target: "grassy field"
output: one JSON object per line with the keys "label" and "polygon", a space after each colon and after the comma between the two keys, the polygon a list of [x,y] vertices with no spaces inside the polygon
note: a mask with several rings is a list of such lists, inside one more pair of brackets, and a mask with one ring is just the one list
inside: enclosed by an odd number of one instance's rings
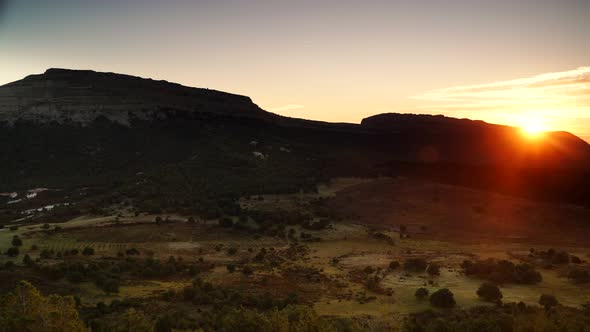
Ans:
{"label": "grassy field", "polygon": [[[488,196],[484,214],[472,207],[482,205],[483,196],[471,190],[438,186],[440,199],[425,198],[407,187],[406,180],[378,179],[372,182],[365,179],[342,179],[321,187],[318,194],[300,194],[242,198],[240,204],[243,208],[260,211],[284,210],[314,213],[314,205],[321,198],[327,206],[341,210],[354,210],[358,217],[333,219],[330,227],[320,230],[305,229],[302,225],[287,225],[297,236],[305,232],[320,240],[307,241],[256,234],[219,227],[217,219],[189,223],[186,217],[170,216],[172,222],[156,224],[156,215],[81,217],[59,224],[61,230],[55,231],[52,223],[48,232],[39,225],[24,226],[15,231],[0,229],[0,249],[7,250],[13,235],[19,235],[24,243],[17,258],[0,257],[0,262],[12,261],[21,267],[23,254],[29,254],[35,261],[44,248],[57,253],[92,247],[96,252],[87,258],[81,255],[62,259],[71,262],[124,262],[123,254],[131,248],[139,250],[138,260],[155,259],[165,263],[171,256],[188,263],[205,262],[211,266],[199,275],[204,280],[222,288],[238,289],[246,294],[261,296],[268,293],[275,298],[283,298],[294,292],[305,303],[312,305],[320,315],[344,317],[370,317],[397,327],[406,315],[432,308],[427,300],[417,300],[414,295],[416,288],[425,287],[431,292],[441,288],[449,288],[453,293],[459,307],[466,308],[487,303],[477,298],[476,291],[484,280],[464,275],[459,265],[466,259],[506,259],[518,263],[521,257],[525,258],[530,248],[545,250],[559,243],[558,248],[586,259],[590,257],[590,246],[584,246],[575,238],[568,238],[568,230],[560,241],[546,243],[547,231],[523,231],[524,237],[510,238],[501,232],[483,236],[479,227],[466,227],[462,232],[444,231],[444,221],[470,215],[469,222],[477,222],[476,217],[489,221],[508,211],[514,215],[522,213],[523,222],[516,228],[509,228],[510,235],[539,216],[530,210],[533,203],[507,197]],[[43,289],[55,289],[78,296],[86,307],[101,302],[110,303],[114,300],[156,298],[169,291],[179,292],[192,283],[193,277],[183,274],[164,279],[152,278],[136,278],[122,281],[118,293],[106,293],[90,281],[72,284],[66,280],[48,281]],[[504,301],[537,304],[540,294],[554,294],[563,305],[578,307],[590,301],[590,287],[571,283],[564,275],[564,269],[540,269],[544,281],[534,285],[500,284]],[[442,266],[438,276],[387,269],[392,261],[402,263],[409,258],[422,258]],[[556,212],[544,204],[540,211],[551,211],[547,216],[548,224],[558,213],[579,218],[585,215],[574,207],[556,207]],[[364,277],[373,274],[380,276],[380,287],[391,290],[389,294],[368,289]],[[388,201],[374,197],[382,194],[385,186],[394,186],[395,197]],[[419,190],[423,196],[432,194],[432,185],[425,185]],[[275,260],[257,260],[257,255],[262,250]],[[391,237],[392,243],[373,236],[375,232]],[[40,264],[58,264],[60,259],[41,260]],[[401,225],[406,225],[408,237],[399,235]],[[254,270],[249,276],[241,272],[246,265]],[[293,254],[294,243],[304,248],[302,252]],[[37,278],[32,272],[22,272],[19,276]],[[460,195],[464,200],[462,204],[453,205]],[[368,212],[372,206],[379,206],[379,212]],[[237,270],[230,272],[227,265],[234,265]],[[461,227],[455,220],[449,227]],[[368,267],[377,272],[362,273]],[[589,263],[579,265],[585,269],[590,269]],[[495,204],[501,205],[498,210],[491,207]],[[582,227],[576,218],[572,223]],[[227,253],[230,248],[236,249],[233,254]],[[458,211],[450,212],[452,205]],[[392,217],[382,217],[390,212]]]}

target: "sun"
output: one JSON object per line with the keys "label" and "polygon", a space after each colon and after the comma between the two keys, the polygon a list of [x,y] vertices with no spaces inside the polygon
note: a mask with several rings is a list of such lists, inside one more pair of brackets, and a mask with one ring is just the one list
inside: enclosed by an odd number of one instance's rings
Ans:
{"label": "sun", "polygon": [[525,135],[531,138],[535,138],[541,136],[545,130],[544,126],[540,122],[536,122],[532,121],[521,125],[522,130]]}

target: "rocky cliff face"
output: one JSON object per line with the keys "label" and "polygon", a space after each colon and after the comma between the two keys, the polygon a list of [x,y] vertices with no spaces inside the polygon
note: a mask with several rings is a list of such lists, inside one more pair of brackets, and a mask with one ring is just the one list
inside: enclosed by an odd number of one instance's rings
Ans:
{"label": "rocky cliff face", "polygon": [[213,90],[186,87],[178,84],[124,75],[83,70],[49,69],[44,74],[28,76],[22,80],[0,87],[0,121],[11,124],[19,120],[28,120],[38,122],[73,122],[87,124],[100,117],[104,117],[114,122],[128,125],[132,118],[144,119],[166,117],[166,111],[196,112],[220,114],[225,116],[251,118],[263,118],[271,116],[252,102],[250,98]]}

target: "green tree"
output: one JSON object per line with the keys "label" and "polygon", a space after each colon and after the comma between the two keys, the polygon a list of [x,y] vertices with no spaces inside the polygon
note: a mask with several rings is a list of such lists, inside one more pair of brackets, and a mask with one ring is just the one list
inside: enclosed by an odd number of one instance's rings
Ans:
{"label": "green tree", "polygon": [[551,309],[553,307],[557,306],[559,303],[555,296],[546,294],[542,294],[540,297],[539,302],[539,304],[545,308],[547,310]]}
{"label": "green tree", "polygon": [[143,312],[131,308],[126,311],[124,315],[122,324],[120,324],[116,330],[118,332],[154,332],[154,325]]}
{"label": "green tree", "polygon": [[400,267],[400,263],[397,261],[391,261],[389,265],[389,269],[391,270],[395,270],[399,268]]}
{"label": "green tree", "polygon": [[14,236],[13,237],[12,242],[11,242],[14,247],[17,247],[22,246],[23,242],[22,241],[19,237],[20,236],[16,235]]}
{"label": "green tree", "polygon": [[18,247],[12,247],[7,250],[6,255],[10,257],[14,257],[18,256],[20,252]]}
{"label": "green tree", "polygon": [[440,275],[440,266],[436,263],[430,263],[427,269],[427,273],[432,276],[436,276]]}
{"label": "green tree", "polygon": [[429,293],[428,289],[421,287],[422,288],[418,288],[415,293],[415,297],[420,300],[425,299],[429,294]]}
{"label": "green tree", "polygon": [[246,266],[242,268],[242,273],[247,276],[251,275],[251,273],[252,275],[254,271],[250,266]]}
{"label": "green tree", "polygon": [[24,264],[28,266],[32,266],[34,263],[34,262],[28,254],[26,254],[23,258],[23,264]]}
{"label": "green tree", "polygon": [[53,332],[70,331],[74,332],[81,331],[86,331],[83,321],[79,317],[78,311],[76,310],[74,297],[68,296],[63,297],[56,295],[44,296],[32,285],[25,281],[21,281],[14,291],[6,295],[0,299],[0,332],[17,331],[40,331]]}
{"label": "green tree", "polygon": [[430,302],[434,307],[445,308],[450,308],[455,306],[456,304],[454,297],[454,295],[449,289],[445,288],[443,288],[431,294],[430,298]]}
{"label": "green tree", "polygon": [[497,301],[501,299],[502,299],[503,295],[500,290],[496,285],[486,282],[485,282],[478,288],[477,293],[478,296],[486,301],[493,302]]}

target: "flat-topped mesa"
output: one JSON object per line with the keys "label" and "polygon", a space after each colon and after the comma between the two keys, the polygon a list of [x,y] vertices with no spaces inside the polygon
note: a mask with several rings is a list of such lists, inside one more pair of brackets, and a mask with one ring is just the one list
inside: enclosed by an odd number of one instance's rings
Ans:
{"label": "flat-topped mesa", "polygon": [[44,74],[30,75],[23,79],[0,87],[0,121],[11,123],[20,120],[44,122],[54,121],[59,122],[69,121],[87,123],[103,116],[117,123],[128,124],[131,117],[143,119],[165,116],[166,110],[209,113],[232,117],[261,118],[269,117],[269,113],[262,110],[248,97],[207,89],[187,87],[179,84],[119,74],[98,72],[87,70],[48,69]]}

